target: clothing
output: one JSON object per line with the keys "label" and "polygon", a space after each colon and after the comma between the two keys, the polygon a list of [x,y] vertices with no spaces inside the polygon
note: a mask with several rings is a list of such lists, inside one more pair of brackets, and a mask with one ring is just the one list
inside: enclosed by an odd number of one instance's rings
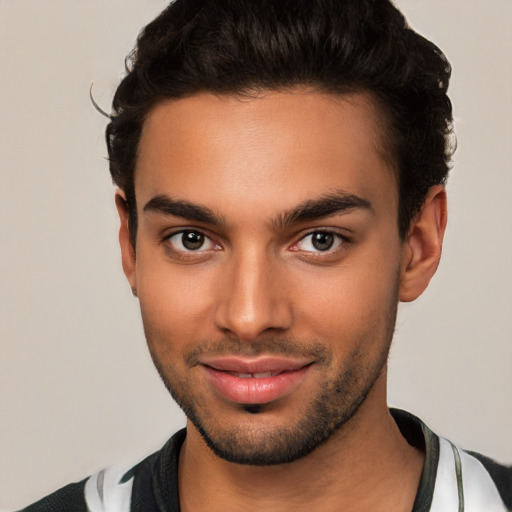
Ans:
{"label": "clothing", "polygon": [[[503,466],[482,455],[458,449],[449,441],[436,435],[419,419],[404,411],[394,409],[390,410],[401,431],[410,444],[425,450],[425,463],[412,512],[512,512],[512,466]],[[179,512],[178,484],[177,480],[179,451],[186,437],[186,429],[177,432],[161,450],[150,456],[128,471],[112,468],[100,472],[78,483],[71,484],[25,509],[28,512]]]}

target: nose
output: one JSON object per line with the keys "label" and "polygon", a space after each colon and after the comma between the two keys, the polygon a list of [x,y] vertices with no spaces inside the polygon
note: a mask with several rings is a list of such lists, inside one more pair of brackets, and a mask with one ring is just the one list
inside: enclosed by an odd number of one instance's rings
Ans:
{"label": "nose", "polygon": [[216,327],[226,333],[235,334],[239,339],[253,340],[264,334],[281,333],[287,330],[292,326],[293,318],[291,299],[287,294],[283,272],[269,256],[260,256],[254,254],[244,256],[232,261],[229,269],[224,269],[220,286],[215,312],[215,321]]}

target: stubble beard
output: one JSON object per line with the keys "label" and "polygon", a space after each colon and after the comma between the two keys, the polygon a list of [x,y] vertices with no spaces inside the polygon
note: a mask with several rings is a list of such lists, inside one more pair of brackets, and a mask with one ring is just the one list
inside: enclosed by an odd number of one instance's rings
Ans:
{"label": "stubble beard", "polygon": [[[243,419],[244,413],[252,426],[259,415],[264,415],[272,405],[264,404],[240,406],[241,424],[227,428],[222,426],[222,419],[209,414],[207,405],[194,391],[194,382],[178,380],[172,368],[164,368],[152,347],[151,334],[146,330],[150,352],[157,371],[169,392],[201,435],[206,444],[220,458],[237,464],[263,466],[289,463],[307,455],[325,442],[354,416],[369,394],[378,378],[386,369],[389,350],[394,331],[397,311],[397,301],[390,306],[385,322],[377,334],[382,338],[374,345],[380,348],[371,360],[364,359],[364,350],[356,351],[350,356],[332,379],[324,381],[320,391],[311,399],[306,413],[295,421],[291,421],[284,427],[277,427],[271,430],[248,428]],[[280,355],[288,354],[301,356],[314,354],[317,366],[328,370],[331,358],[321,343],[308,343],[306,348],[294,341],[278,338],[257,342],[253,345],[231,339],[205,347],[205,351],[230,349],[226,352],[242,355],[257,355],[261,353]],[[191,363],[202,350],[184,356]],[[365,345],[366,338],[360,340],[361,346]]]}

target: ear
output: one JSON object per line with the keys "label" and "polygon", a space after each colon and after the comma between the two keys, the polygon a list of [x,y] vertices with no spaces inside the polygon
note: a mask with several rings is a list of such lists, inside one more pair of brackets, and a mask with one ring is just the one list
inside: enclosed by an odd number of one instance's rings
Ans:
{"label": "ear", "polygon": [[402,253],[401,279],[399,290],[399,299],[403,302],[409,302],[415,300],[426,288],[437,269],[441,255],[443,239],[447,221],[447,204],[445,187],[441,185],[437,185],[431,188],[420,211],[412,222],[407,239],[403,244]]}
{"label": "ear", "polygon": [[118,189],[115,195],[115,202],[120,220],[119,239],[122,258],[122,266],[125,274],[132,289],[133,294],[137,296],[136,287],[136,271],[135,252],[132,244],[130,238],[128,205],[125,194],[122,190]]}

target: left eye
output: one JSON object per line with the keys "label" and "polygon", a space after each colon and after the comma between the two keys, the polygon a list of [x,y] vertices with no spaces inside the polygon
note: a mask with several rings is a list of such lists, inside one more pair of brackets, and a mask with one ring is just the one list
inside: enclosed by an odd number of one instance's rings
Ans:
{"label": "left eye", "polygon": [[340,235],[332,232],[322,231],[317,231],[304,236],[298,243],[297,248],[302,251],[313,252],[324,252],[334,250],[341,246],[343,239]]}
{"label": "left eye", "polygon": [[202,250],[209,250],[214,249],[218,246],[213,241],[201,232],[190,230],[187,230],[176,233],[168,238],[168,242],[171,246],[173,250],[180,252],[196,252]]}

